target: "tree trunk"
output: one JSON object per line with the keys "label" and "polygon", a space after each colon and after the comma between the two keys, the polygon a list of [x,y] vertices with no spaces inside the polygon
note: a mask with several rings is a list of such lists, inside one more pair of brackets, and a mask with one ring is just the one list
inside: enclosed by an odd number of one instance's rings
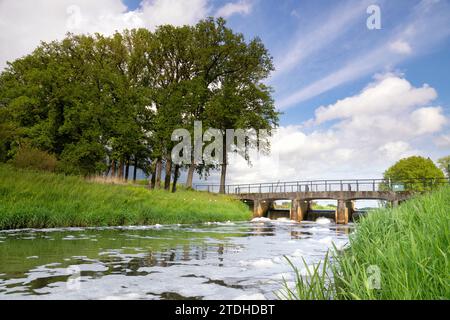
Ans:
{"label": "tree trunk", "polygon": [[107,167],[107,170],[102,174],[106,177],[108,177],[108,176],[111,170],[111,165]]}
{"label": "tree trunk", "polygon": [[161,188],[161,184],[162,166],[161,160],[162,159],[158,158],[156,164],[156,170],[155,168],[156,174],[156,180],[155,185],[156,189],[160,189]]}
{"label": "tree trunk", "polygon": [[125,174],[125,181],[128,181],[129,175],[130,159],[130,157],[127,157],[126,161]]}
{"label": "tree trunk", "polygon": [[156,163],[154,164],[152,164],[151,169],[151,173],[150,186],[149,184],[150,189],[154,189],[155,188],[156,180]]}
{"label": "tree trunk", "polygon": [[220,184],[219,193],[223,194],[225,193],[226,175],[227,164],[225,163],[224,162],[221,166],[221,173]]}
{"label": "tree trunk", "polygon": [[187,177],[186,183],[186,187],[188,188],[192,188],[193,186],[193,179],[195,168],[195,163],[194,165],[193,163],[189,165]]}
{"label": "tree trunk", "polygon": [[164,189],[169,191],[170,189],[171,176],[172,162],[170,158],[169,157],[166,161],[165,170],[165,176]]}
{"label": "tree trunk", "polygon": [[175,165],[174,174],[174,176],[172,188],[172,193],[175,193],[176,191],[176,187],[179,175],[180,166],[179,165]]}
{"label": "tree trunk", "polygon": [[136,182],[137,174],[137,170],[138,160],[136,156],[135,155],[134,160],[133,176],[133,182]]}
{"label": "tree trunk", "polygon": [[118,173],[118,177],[119,179],[123,179],[124,174],[123,170],[124,172],[124,166],[123,159],[120,159],[119,164]]}
{"label": "tree trunk", "polygon": [[114,178],[116,174],[116,162],[114,159],[111,164],[111,178]]}
{"label": "tree trunk", "polygon": [[224,135],[223,140],[223,162],[221,165],[221,173],[220,184],[219,193],[224,194],[225,192],[226,177],[227,163],[227,151],[226,138]]}

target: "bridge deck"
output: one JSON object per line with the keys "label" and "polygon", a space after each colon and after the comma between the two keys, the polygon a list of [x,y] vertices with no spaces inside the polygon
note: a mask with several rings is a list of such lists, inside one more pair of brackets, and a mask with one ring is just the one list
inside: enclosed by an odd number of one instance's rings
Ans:
{"label": "bridge deck", "polygon": [[402,201],[407,199],[418,192],[406,191],[401,192],[387,191],[312,191],[310,192],[285,192],[263,193],[245,193],[235,194],[236,197],[242,200],[268,200],[272,201],[286,199],[292,200],[296,199],[301,200],[319,200],[323,199],[336,200],[342,200],[346,201],[353,200],[375,200],[398,201]]}
{"label": "bridge deck", "polygon": [[302,221],[307,215],[310,210],[310,201],[324,199],[337,200],[335,220],[339,224],[347,224],[355,211],[354,200],[383,200],[388,201],[394,206],[418,193],[432,190],[450,182],[446,179],[422,178],[394,181],[382,179],[330,180],[319,180],[284,182],[249,184],[222,185],[214,184],[196,184],[194,189],[212,192],[217,192],[231,194],[239,199],[252,202],[254,217],[262,217],[270,208],[272,203],[277,200],[291,200],[290,219],[298,221]]}

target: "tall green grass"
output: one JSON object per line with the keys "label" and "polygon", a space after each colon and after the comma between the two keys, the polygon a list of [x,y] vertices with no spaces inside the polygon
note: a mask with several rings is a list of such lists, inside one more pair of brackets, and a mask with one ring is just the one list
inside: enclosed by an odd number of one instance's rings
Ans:
{"label": "tall green grass", "polygon": [[195,223],[209,221],[245,220],[250,219],[251,214],[246,205],[237,200],[225,196],[193,191],[181,190],[175,194],[161,190],[150,191],[144,187],[135,186],[102,184],[86,181],[81,177],[69,176],[25,170],[19,170],[7,165],[0,165],[0,229],[66,227],[105,226],[186,223]]}
{"label": "tall green grass", "polygon": [[309,277],[303,278],[297,274],[295,288],[288,288],[287,283],[279,296],[286,299],[380,299],[384,300],[389,299],[401,300],[406,299],[450,299],[450,267],[449,263],[450,243],[450,188],[446,187],[427,195],[420,196],[407,202],[396,208],[375,210],[360,220],[354,233],[350,238],[349,248],[340,253],[334,248],[331,261],[326,257],[324,267],[315,267],[308,269]]}

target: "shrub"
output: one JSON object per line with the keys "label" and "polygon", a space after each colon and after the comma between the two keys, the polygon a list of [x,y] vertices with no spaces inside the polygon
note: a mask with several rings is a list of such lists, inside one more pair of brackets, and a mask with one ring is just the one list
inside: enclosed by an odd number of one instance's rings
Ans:
{"label": "shrub", "polygon": [[57,160],[55,156],[41,150],[26,145],[20,147],[15,156],[13,160],[11,161],[14,166],[18,168],[23,168],[40,170],[49,171],[55,171],[57,164]]}

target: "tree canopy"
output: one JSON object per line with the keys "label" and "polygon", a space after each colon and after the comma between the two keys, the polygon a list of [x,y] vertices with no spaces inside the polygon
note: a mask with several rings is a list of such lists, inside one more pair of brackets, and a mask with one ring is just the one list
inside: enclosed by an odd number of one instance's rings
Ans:
{"label": "tree canopy", "polygon": [[450,178],[450,156],[446,156],[446,157],[441,158],[437,160],[438,163],[441,170],[445,172],[448,178]]}
{"label": "tree canopy", "polygon": [[[103,173],[128,177],[130,163],[152,174],[152,180],[159,178],[164,165],[166,174],[165,188],[169,188],[172,174],[178,175],[179,165],[172,168],[170,153],[172,148],[171,133],[176,128],[185,128],[192,131],[194,120],[204,121],[203,128],[212,127],[222,130],[230,128],[249,128],[270,130],[278,125],[278,117],[271,94],[273,90],[263,83],[273,69],[272,59],[259,38],[247,42],[242,35],[229,29],[224,20],[210,18],[200,21],[197,25],[177,27],[169,25],[160,26],[153,32],[146,29],[127,30],[110,36],[69,34],[61,41],[43,43],[30,54],[10,63],[0,76],[0,162],[14,159],[21,147],[41,150],[57,157],[59,170],[67,173],[89,175]],[[189,166],[189,172],[217,169],[198,163]],[[222,167],[223,185],[227,161]],[[188,185],[192,185],[192,175],[188,175]]]}
{"label": "tree canopy", "polygon": [[393,183],[399,182],[405,184],[405,188],[411,190],[419,191],[428,189],[433,182],[427,179],[434,179],[438,181],[445,178],[443,173],[434,163],[430,158],[426,158],[419,156],[412,156],[400,160],[384,172],[384,177],[387,181],[388,179]]}

